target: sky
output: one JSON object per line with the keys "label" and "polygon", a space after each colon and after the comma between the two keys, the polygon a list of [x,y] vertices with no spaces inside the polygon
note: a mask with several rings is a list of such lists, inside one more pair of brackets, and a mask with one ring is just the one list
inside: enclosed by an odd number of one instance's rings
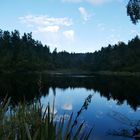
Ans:
{"label": "sky", "polygon": [[78,52],[76,53],[85,52],[93,52],[97,50],[101,49],[101,47],[105,47],[109,44],[113,44],[117,43],[121,41],[127,42],[137,35],[140,35],[140,24],[135,25],[131,22],[129,17],[127,15],[126,10],[126,6],[129,0],[1,0],[0,7],[0,29],[12,31],[16,29],[21,33],[21,35],[25,32],[27,33],[32,32],[33,38],[40,41],[44,44],[49,45],[52,52],[56,47],[58,52],[59,51]]}

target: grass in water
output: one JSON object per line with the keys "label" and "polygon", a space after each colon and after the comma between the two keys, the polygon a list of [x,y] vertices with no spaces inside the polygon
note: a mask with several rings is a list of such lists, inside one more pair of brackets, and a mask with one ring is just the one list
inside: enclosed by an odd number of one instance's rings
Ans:
{"label": "grass in water", "polygon": [[[9,109],[10,100],[12,99],[8,98],[6,98],[1,102],[0,107],[0,136],[1,140],[79,140],[77,139],[84,140],[88,140],[91,134],[92,130],[91,128],[88,133],[86,130],[85,134],[83,130],[84,122],[83,122],[79,125],[78,125],[77,120],[79,116],[85,108],[86,110],[88,106],[91,101],[92,95],[89,95],[85,100],[84,104],[81,108],[77,113],[77,115],[75,119],[73,117],[73,112],[70,116],[67,122],[66,123],[65,116],[65,115],[62,116],[59,121],[55,121],[54,106],[54,102],[53,104],[53,108],[51,112],[50,106],[48,103],[48,105],[45,109],[45,111],[43,111],[43,107],[40,102],[39,104],[35,103],[31,105],[27,105],[23,103],[18,105],[19,106],[13,109]],[[76,130],[73,131],[74,126],[76,126],[77,124],[78,126]]]}

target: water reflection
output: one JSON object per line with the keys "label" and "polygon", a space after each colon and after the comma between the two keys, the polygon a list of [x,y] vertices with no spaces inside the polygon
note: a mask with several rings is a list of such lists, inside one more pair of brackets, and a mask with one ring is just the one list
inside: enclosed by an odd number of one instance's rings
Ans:
{"label": "water reflection", "polygon": [[[83,87],[88,90],[88,89],[96,91],[100,93],[100,96],[106,97],[108,101],[112,99],[116,101],[117,101],[118,106],[122,104],[126,101],[134,110],[136,110],[140,104],[140,78],[124,77],[126,78],[118,77],[99,77],[73,76],[53,76],[32,74],[9,74],[5,75],[0,75],[0,93],[1,99],[4,98],[6,94],[7,94],[12,97],[14,103],[16,103],[20,101],[25,100],[29,102],[33,101],[35,98],[38,99],[42,96],[45,96],[49,94],[49,89],[51,88],[53,89],[53,93],[56,94],[55,91],[56,88],[60,88],[64,91],[69,88],[73,89],[76,88],[83,88]],[[71,106],[67,104],[63,107],[65,108],[69,108],[70,110]]]}
{"label": "water reflection", "polygon": [[[114,137],[110,135],[108,136],[107,132],[109,129],[113,129],[117,130],[121,128],[128,128],[129,126],[116,119],[113,118],[108,115],[111,111],[116,111],[121,112],[127,116],[131,117],[129,118],[134,118],[139,119],[140,112],[139,109],[136,111],[133,110],[125,103],[121,105],[117,105],[116,103],[117,102],[112,99],[111,98],[108,102],[107,98],[103,97],[100,96],[99,92],[94,92],[94,90],[88,90],[84,88],[78,88],[70,89],[72,88],[67,88],[67,90],[63,90],[60,88],[56,88],[55,92],[56,94],[55,99],[56,101],[55,106],[57,110],[57,113],[58,117],[65,113],[66,116],[70,116],[71,112],[73,111],[75,114],[75,119],[77,115],[77,111],[80,112],[79,108],[81,108],[81,107],[88,95],[94,94],[93,95],[91,102],[86,111],[83,111],[78,119],[78,123],[82,122],[84,119],[87,130],[91,129],[94,125],[94,129],[93,134],[91,138],[93,138],[91,140],[95,139],[104,140],[119,140],[123,138]],[[47,105],[48,101],[52,102],[54,97],[53,89],[51,87],[49,90],[49,94],[47,97],[45,96],[41,98],[41,101],[44,105],[45,106]],[[64,111],[62,108],[66,103],[71,104],[73,108],[73,110],[66,110]]]}
{"label": "water reflection", "polygon": [[72,110],[73,108],[71,103],[67,103],[63,105],[62,108],[64,110]]}
{"label": "water reflection", "polygon": [[[93,123],[95,125],[94,132],[92,138],[102,140],[106,139],[109,140],[118,140],[118,137],[114,137],[110,136],[106,137],[107,133],[107,130],[112,129],[118,130],[121,128],[126,128],[131,127],[121,121],[118,121],[109,115],[110,112],[120,112],[126,115],[126,117],[131,118],[134,120],[138,120],[140,115],[140,78],[125,77],[102,77],[98,76],[94,77],[78,76],[52,76],[48,75],[26,74],[10,74],[8,75],[0,75],[0,99],[3,99],[5,96],[7,94],[12,97],[13,105],[17,104],[20,101],[25,101],[30,103],[36,100],[40,99],[44,106],[47,106],[49,101],[51,107],[55,102],[55,108],[50,109],[57,115],[56,119],[59,120],[65,111],[66,118],[69,117],[72,112],[74,112],[75,119],[78,116],[79,121],[77,122],[82,122],[84,119],[88,130],[93,127]],[[83,109],[88,102],[84,102],[88,95],[93,96],[91,100],[89,97],[90,104],[87,110],[83,112],[80,109],[83,103]],[[77,114],[83,114],[80,116]]]}

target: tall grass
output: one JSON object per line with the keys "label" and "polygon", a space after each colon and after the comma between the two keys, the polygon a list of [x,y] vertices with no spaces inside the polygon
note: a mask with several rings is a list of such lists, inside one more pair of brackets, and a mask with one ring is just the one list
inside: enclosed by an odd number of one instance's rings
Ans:
{"label": "tall grass", "polygon": [[[3,140],[79,140],[77,139],[84,140],[88,140],[92,131],[92,129],[87,132],[82,131],[84,125],[84,121],[79,125],[76,123],[78,118],[82,111],[82,110],[86,109],[91,100],[91,96],[88,96],[88,97],[85,101],[82,107],[77,113],[75,120],[72,113],[69,118],[67,122],[65,119],[65,115],[62,116],[59,121],[55,121],[54,106],[53,104],[53,108],[51,112],[49,103],[43,112],[43,106],[39,103],[35,103],[31,105],[27,105],[23,103],[18,105],[19,106],[13,109],[9,109],[10,99],[5,98],[1,103],[0,106],[0,139]],[[74,125],[78,125],[77,129],[73,131]]]}

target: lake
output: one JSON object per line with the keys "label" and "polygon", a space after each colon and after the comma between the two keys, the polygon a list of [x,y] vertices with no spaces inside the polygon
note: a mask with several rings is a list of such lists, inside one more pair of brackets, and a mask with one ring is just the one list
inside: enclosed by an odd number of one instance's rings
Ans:
{"label": "lake", "polygon": [[91,140],[132,140],[132,138],[123,137],[117,136],[112,135],[115,129],[117,131],[124,129],[130,130],[135,128],[135,126],[140,127],[140,78],[136,77],[98,76],[74,75],[57,75],[33,74],[0,74],[0,98],[1,100],[7,95],[12,97],[12,105],[16,106],[19,102],[24,101],[29,104],[39,99],[44,107],[48,105],[48,101],[52,105],[55,100],[55,104],[56,122],[65,112],[66,120],[73,111],[75,118],[77,113],[81,108],[86,98],[90,95],[91,102],[82,110],[80,115],[77,120],[79,124],[81,122],[84,120],[86,129],[87,130],[94,127],[93,132],[91,136]]}

